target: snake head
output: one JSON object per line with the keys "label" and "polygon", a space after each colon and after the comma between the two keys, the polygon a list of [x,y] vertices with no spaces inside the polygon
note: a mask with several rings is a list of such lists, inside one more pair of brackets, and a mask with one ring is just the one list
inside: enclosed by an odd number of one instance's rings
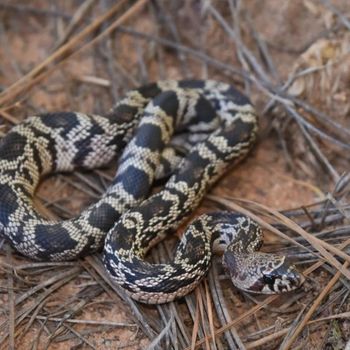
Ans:
{"label": "snake head", "polygon": [[223,264],[230,274],[233,284],[240,289],[248,292],[266,294],[278,294],[291,291],[297,289],[303,284],[305,277],[297,270],[295,266],[288,261],[285,256],[270,254],[259,252],[249,253],[245,253],[226,251],[223,258]]}
{"label": "snake head", "polygon": [[305,277],[297,270],[295,266],[288,261],[285,256],[277,256],[280,264],[275,266],[270,270],[262,270],[261,273],[262,277],[260,277],[255,286],[252,286],[253,290],[255,288],[260,289],[260,292],[264,294],[278,294],[291,291],[296,289],[300,287],[305,281]]}

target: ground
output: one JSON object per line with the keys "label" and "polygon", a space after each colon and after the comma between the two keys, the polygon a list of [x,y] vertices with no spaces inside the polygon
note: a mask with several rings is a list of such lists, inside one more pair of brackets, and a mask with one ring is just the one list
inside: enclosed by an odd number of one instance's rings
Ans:
{"label": "ground", "polygon": [[[349,237],[347,219],[347,178],[339,176],[348,169],[350,90],[349,24],[350,6],[346,0],[244,1],[120,1],[120,6],[110,1],[80,1],[49,3],[39,0],[29,2],[7,1],[0,2],[0,131],[2,135],[28,116],[49,111],[72,110],[88,113],[105,113],[127,90],[144,83],[161,79],[208,78],[230,82],[249,95],[260,116],[259,140],[249,157],[220,180],[193,215],[221,207],[214,199],[226,199],[249,210],[319,255],[306,255],[297,246],[266,230],[264,250],[276,252],[283,249],[300,264],[300,269],[304,271],[319,260],[324,241],[337,247]],[[315,349],[342,349],[350,335],[350,324],[343,314],[350,311],[347,275],[341,279],[336,259],[325,258],[328,263],[312,272],[301,291],[274,299],[246,294],[233,289],[217,258],[208,277],[194,293],[182,300],[159,307],[139,305],[122,296],[109,283],[98,255],[68,263],[35,263],[19,255],[2,239],[0,254],[0,347],[20,349],[95,349],[195,348],[195,342],[208,338],[201,346],[205,349],[278,349],[298,348]],[[42,182],[35,200],[36,206],[44,215],[55,218],[67,218],[78,214],[84,207],[97,200],[113,177],[116,165],[112,164],[107,169],[56,175]],[[292,219],[309,233],[319,234],[321,241],[306,241],[289,224],[283,225],[276,215],[277,210]],[[153,261],[166,260],[176,241],[172,238],[151,251]],[[74,46],[74,36],[97,23],[99,16],[120,7]],[[124,22],[108,35],[93,42],[117,17],[128,16]],[[13,84],[49,57],[51,61],[13,88]],[[259,203],[269,209],[257,208],[253,203]],[[209,338],[215,332],[215,344]],[[78,47],[84,49],[70,56]],[[257,310],[265,302],[268,306]],[[320,318],[334,318],[321,322]],[[223,333],[225,325],[230,332]]]}

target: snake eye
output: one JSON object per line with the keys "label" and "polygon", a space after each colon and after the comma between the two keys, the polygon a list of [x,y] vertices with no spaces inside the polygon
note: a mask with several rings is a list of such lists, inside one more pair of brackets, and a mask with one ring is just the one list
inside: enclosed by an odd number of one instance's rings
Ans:
{"label": "snake eye", "polygon": [[270,275],[263,275],[263,281],[265,285],[268,285],[271,290],[274,290],[275,277]]}

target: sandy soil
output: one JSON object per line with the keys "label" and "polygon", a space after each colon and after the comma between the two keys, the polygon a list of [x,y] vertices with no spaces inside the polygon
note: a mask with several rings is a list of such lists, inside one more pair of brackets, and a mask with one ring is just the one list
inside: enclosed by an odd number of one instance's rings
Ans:
{"label": "sandy soil", "polygon": [[[24,95],[13,100],[17,105],[8,112],[19,121],[30,115],[46,111],[65,110],[100,113],[109,109],[115,99],[133,85],[162,78],[207,77],[235,82],[238,78],[198,62],[189,55],[178,56],[176,52],[117,32],[106,44],[99,44],[70,59],[47,79],[35,85]],[[219,196],[248,199],[278,210],[291,209],[312,203],[333,188],[334,183],[309,152],[308,146],[295,125],[288,125],[283,117],[279,117],[280,110],[261,116],[261,130],[258,143],[248,159],[221,179],[211,192]],[[90,324],[68,324],[69,328],[60,329],[55,341],[49,342],[49,334],[55,332],[56,323],[37,319],[20,341],[15,342],[15,349],[78,349],[92,348],[86,342],[81,344],[78,337],[72,335],[72,327],[97,349],[144,349],[150,341],[138,327],[124,326],[135,322],[130,307],[115,294],[94,290],[91,286],[99,286],[84,267],[86,262],[79,261],[74,266],[83,266],[77,277],[54,292],[46,299],[38,313],[64,316],[73,306],[80,310],[71,318],[126,324],[119,327],[115,325],[96,332]],[[47,57],[55,46],[81,2],[48,3],[39,0],[28,2],[5,2],[0,8],[0,86],[4,89]],[[285,81],[294,68],[309,64],[310,56],[300,58],[317,39],[318,35],[332,27],[336,19],[331,11],[312,1],[249,0],[244,3],[245,9],[256,30],[267,43],[276,69],[276,80]],[[210,56],[238,67],[240,63],[234,52],[234,43],[213,18],[199,16],[199,1],[175,1],[163,7],[177,27],[180,42],[188,46],[199,47]],[[99,196],[99,191],[83,182],[75,175],[59,175],[44,181],[40,188],[38,205],[45,205],[52,216],[67,217],[75,215]],[[337,76],[332,84],[323,87],[322,94],[312,94],[325,79],[321,75],[297,86],[299,97],[304,97],[328,113],[336,112],[339,121],[349,127],[349,89],[345,86],[350,80],[348,65],[341,62],[342,71],[335,63],[332,77]],[[151,5],[147,7],[129,21],[128,26],[138,31],[171,39],[171,28],[155,18]],[[16,298],[34,285],[69,269],[61,266],[56,268],[30,269],[33,276],[24,277],[22,268],[12,284]],[[30,261],[8,251],[6,243],[2,248],[0,257],[2,262],[1,285],[10,286],[8,265],[29,265]],[[112,48],[113,60],[118,64],[115,69],[118,79],[114,93],[107,87],[82,81],[91,76],[110,81],[111,76],[108,67],[108,46]],[[224,279],[223,286],[232,305],[231,309],[238,315],[250,308],[237,291],[228,291],[231,287]],[[346,168],[348,159],[337,148],[321,142],[323,149],[340,172]],[[112,166],[102,171],[102,177],[95,173],[81,174],[103,190],[115,170]],[[7,320],[10,296],[5,286],[0,295],[0,322]],[[260,114],[268,101],[266,96],[256,89],[247,89]],[[94,12],[88,11],[82,21],[82,28],[104,11],[103,6],[94,5]],[[224,1],[214,1],[217,10],[231,23],[228,4]],[[278,313],[269,320],[265,312],[257,322],[262,327],[278,323]],[[338,0],[331,3],[345,13],[349,13],[350,8],[346,0]],[[316,350],[323,340],[311,335],[307,348]],[[32,298],[19,308],[15,308],[16,315],[30,307],[38,299]],[[242,337],[250,333],[246,330],[257,328],[243,322],[238,330]],[[248,26],[242,26],[246,31],[243,39],[255,50]],[[4,133],[12,127],[11,122],[2,117],[0,131]],[[281,136],[275,132],[276,126],[284,124],[287,131]],[[156,308],[145,308],[146,312],[158,318]],[[196,214],[213,205],[205,201]],[[343,58],[341,50],[336,49],[331,55]],[[279,241],[274,235],[268,235],[269,242]],[[188,318],[187,325],[190,333],[194,324]],[[276,344],[269,344],[261,349],[273,349]],[[33,9],[46,10],[51,12],[35,13]],[[338,47],[333,41],[324,47]],[[341,32],[335,39],[345,40]],[[4,335],[7,330],[1,327],[0,334]],[[330,90],[335,97],[328,99]],[[320,335],[324,334],[324,328],[320,327]],[[85,190],[78,190],[79,183]],[[15,330],[23,332],[23,326]]]}

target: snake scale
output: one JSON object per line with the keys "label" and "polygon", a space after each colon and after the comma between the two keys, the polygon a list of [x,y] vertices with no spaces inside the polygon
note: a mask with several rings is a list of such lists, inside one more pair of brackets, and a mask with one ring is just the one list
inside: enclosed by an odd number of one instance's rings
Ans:
{"label": "snake scale", "polygon": [[[71,260],[102,250],[104,265],[112,280],[123,288],[132,298],[145,303],[164,303],[189,293],[207,273],[213,252],[224,253],[223,261],[235,286],[246,291],[262,293],[279,293],[295,289],[303,283],[303,276],[282,256],[257,252],[262,243],[261,229],[248,217],[229,212],[219,212],[202,215],[191,223],[179,243],[172,261],[165,264],[151,264],[144,260],[147,251],[179,226],[199,204],[208,189],[229,168],[246,156],[255,141],[257,129],[257,117],[249,99],[227,84],[214,81],[185,80],[181,81],[161,81],[130,91],[106,116],[90,115],[74,112],[50,113],[29,118],[12,129],[0,142],[0,230],[17,251],[33,259],[56,261]],[[99,201],[86,209],[77,217],[62,222],[46,220],[33,205],[33,196],[41,178],[51,173],[73,171],[77,168],[91,169],[109,164],[119,153],[118,169],[112,182]],[[159,192],[152,191],[152,186],[159,177],[168,179]]]}

